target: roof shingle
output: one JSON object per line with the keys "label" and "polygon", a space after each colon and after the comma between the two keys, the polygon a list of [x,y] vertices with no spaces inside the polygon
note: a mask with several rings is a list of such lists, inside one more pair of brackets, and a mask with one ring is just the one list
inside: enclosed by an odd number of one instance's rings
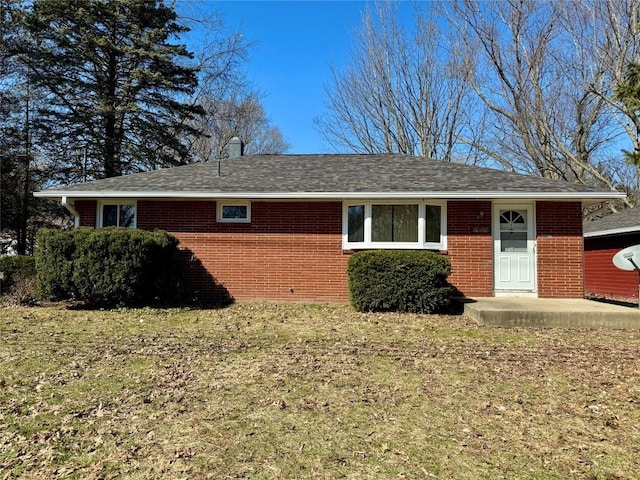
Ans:
{"label": "roof shingle", "polygon": [[588,236],[595,236],[604,235],[612,233],[630,233],[636,231],[640,231],[640,208],[629,208],[606,216],[599,219],[584,223],[584,233]]}
{"label": "roof shingle", "polygon": [[298,193],[313,194],[350,193],[366,193],[387,194],[391,193],[456,192],[477,193],[480,198],[494,192],[510,193],[536,192],[550,194],[583,194],[588,197],[593,194],[609,194],[613,197],[621,195],[616,192],[609,192],[593,187],[450,162],[434,161],[412,156],[393,154],[363,155],[336,154],[312,155],[260,155],[231,158],[220,161],[220,176],[218,176],[218,162],[201,163],[104,179],[42,191],[37,196],[57,197],[67,193],[73,196],[110,193],[133,194],[165,193],[175,196],[188,193],[217,195],[234,194],[266,194],[291,196]]}

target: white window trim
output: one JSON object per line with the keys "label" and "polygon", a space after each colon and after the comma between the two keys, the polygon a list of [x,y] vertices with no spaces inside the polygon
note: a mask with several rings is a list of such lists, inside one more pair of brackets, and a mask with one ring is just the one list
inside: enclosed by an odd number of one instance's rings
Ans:
{"label": "white window trim", "polygon": [[[412,249],[443,250],[447,250],[447,202],[443,200],[421,200],[417,201],[413,200],[368,200],[364,201],[343,201],[343,223],[342,227],[343,235],[343,249],[351,250],[362,249]],[[387,205],[385,204],[398,205],[418,205],[418,242],[373,242],[371,239],[372,205]],[[364,242],[349,242],[348,237],[348,210],[350,206],[356,206],[359,205],[364,205],[365,210],[364,227]],[[425,233],[426,210],[426,205],[441,206],[441,242],[425,242]]]}
{"label": "white window trim", "polygon": [[138,214],[137,201],[134,199],[110,199],[108,200],[99,200],[97,206],[97,220],[96,224],[99,228],[103,228],[103,207],[106,205],[133,205],[135,208],[135,213],[133,225],[128,228],[137,229],[137,222]]}
{"label": "white window trim", "polygon": [[[251,223],[251,201],[221,201],[219,200],[216,202],[217,206],[217,222],[222,223]],[[223,218],[223,206],[245,206],[247,209],[247,217],[242,219],[232,218]]]}

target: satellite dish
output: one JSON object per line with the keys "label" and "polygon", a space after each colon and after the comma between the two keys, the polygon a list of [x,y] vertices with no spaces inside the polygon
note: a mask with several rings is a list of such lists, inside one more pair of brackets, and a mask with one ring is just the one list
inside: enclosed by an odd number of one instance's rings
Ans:
{"label": "satellite dish", "polygon": [[615,266],[620,269],[627,271],[640,270],[640,245],[634,245],[621,250],[614,255],[612,261]]}

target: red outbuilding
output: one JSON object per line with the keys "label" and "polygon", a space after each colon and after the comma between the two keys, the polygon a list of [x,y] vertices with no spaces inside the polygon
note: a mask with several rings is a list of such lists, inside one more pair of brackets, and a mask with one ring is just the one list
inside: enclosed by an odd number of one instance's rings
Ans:
{"label": "red outbuilding", "polygon": [[599,298],[633,302],[638,302],[638,273],[634,271],[623,271],[614,266],[612,259],[617,252],[630,246],[640,244],[640,208],[631,208],[585,224],[584,229],[585,271],[585,291],[588,296]]}

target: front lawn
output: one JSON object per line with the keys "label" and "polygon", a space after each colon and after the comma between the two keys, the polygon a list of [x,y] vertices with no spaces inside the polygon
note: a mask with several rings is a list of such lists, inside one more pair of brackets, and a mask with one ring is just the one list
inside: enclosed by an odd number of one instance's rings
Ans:
{"label": "front lawn", "polygon": [[614,479],[637,478],[640,467],[640,331],[480,328],[464,317],[356,313],[347,306],[256,305],[246,303],[219,310],[72,311],[59,307],[37,308],[0,307],[0,478],[336,478],[453,478],[457,479],[572,478]]}

